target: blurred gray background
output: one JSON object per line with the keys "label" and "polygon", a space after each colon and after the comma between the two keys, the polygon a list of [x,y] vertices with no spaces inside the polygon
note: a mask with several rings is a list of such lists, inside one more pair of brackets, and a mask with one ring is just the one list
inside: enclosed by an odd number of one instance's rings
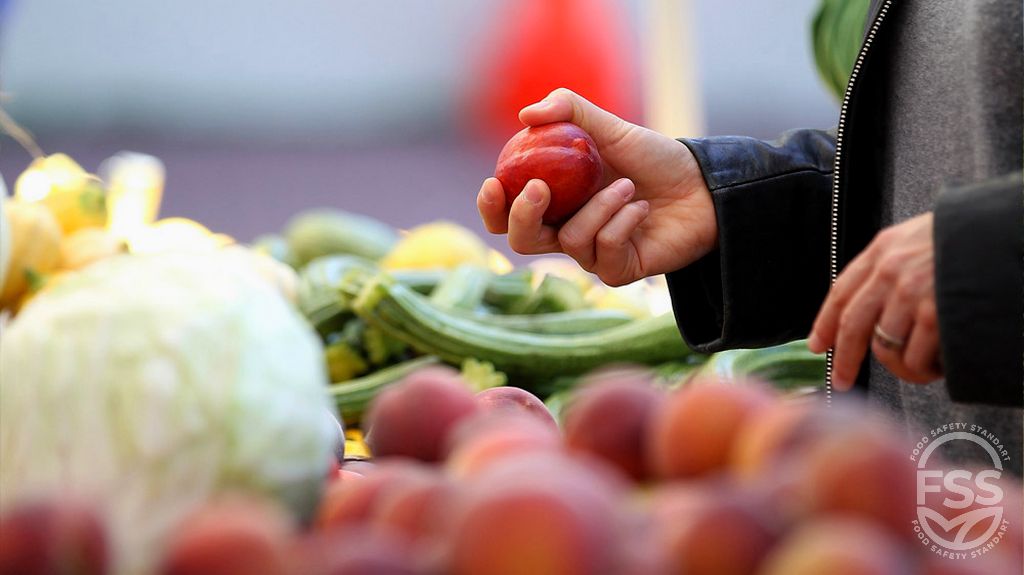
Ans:
{"label": "blurred gray background", "polygon": [[[168,177],[162,216],[187,216],[243,240],[281,227],[291,213],[323,204],[368,213],[403,228],[437,218],[456,220],[482,233],[473,200],[481,179],[491,174],[500,145],[468,136],[464,124],[465,91],[472,71],[466,64],[494,18],[498,0],[389,1],[267,0],[246,3],[226,0],[7,0],[0,0],[0,84],[5,109],[33,134],[46,153],[65,151],[91,171],[105,158],[124,149],[154,154],[166,162]],[[744,134],[768,138],[792,127],[826,127],[836,123],[837,105],[815,76],[809,44],[809,23],[818,0],[694,0],[679,4],[679,19],[689,18],[707,134]],[[0,170],[9,187],[31,158],[11,140],[0,136]],[[636,38],[642,37],[644,0],[623,0]]]}

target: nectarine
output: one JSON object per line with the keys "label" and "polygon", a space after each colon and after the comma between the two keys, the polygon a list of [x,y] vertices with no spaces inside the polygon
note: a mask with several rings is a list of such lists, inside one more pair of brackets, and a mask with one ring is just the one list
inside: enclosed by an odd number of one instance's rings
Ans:
{"label": "nectarine", "polygon": [[476,394],[476,401],[481,410],[488,412],[495,411],[499,412],[508,411],[527,414],[550,426],[557,431],[558,425],[551,413],[540,399],[535,395],[521,388],[509,386],[501,386],[486,389]]}
{"label": "nectarine", "polygon": [[500,152],[494,176],[502,183],[508,206],[522,192],[527,182],[533,179],[543,180],[551,190],[551,201],[543,216],[543,221],[548,224],[561,224],[585,204],[598,190],[601,184],[603,169],[601,159],[594,141],[583,129],[569,122],[558,122],[544,125],[528,127],[517,133],[508,141]]}
{"label": "nectarine", "polygon": [[664,395],[642,374],[627,374],[621,377],[592,382],[579,389],[566,408],[565,419],[565,441],[570,449],[592,454],[609,462],[636,480],[646,479],[645,448],[650,420]]}
{"label": "nectarine", "polygon": [[443,454],[444,442],[447,434],[456,422],[477,410],[473,392],[463,383],[457,372],[449,368],[432,367],[415,372],[377,396],[369,407],[366,422],[368,429],[366,441],[375,457],[404,456],[430,462],[441,460]]}
{"label": "nectarine", "polygon": [[107,572],[109,561],[106,534],[101,522],[92,509],[75,502],[60,500],[27,503],[11,509],[0,520],[0,573],[28,575],[44,575],[52,573],[64,573],[76,575],[101,575]]}
{"label": "nectarine", "polygon": [[689,384],[669,397],[652,418],[647,452],[652,470],[658,477],[666,479],[693,477],[723,470],[727,464],[737,436],[743,425],[759,412],[771,406],[776,398],[769,388],[757,384],[727,383],[701,380]]}
{"label": "nectarine", "polygon": [[290,517],[281,509],[261,500],[242,498],[230,498],[208,504],[191,515],[175,529],[160,570],[161,575],[189,575],[200,573],[211,575],[288,575],[288,547],[294,528]]}

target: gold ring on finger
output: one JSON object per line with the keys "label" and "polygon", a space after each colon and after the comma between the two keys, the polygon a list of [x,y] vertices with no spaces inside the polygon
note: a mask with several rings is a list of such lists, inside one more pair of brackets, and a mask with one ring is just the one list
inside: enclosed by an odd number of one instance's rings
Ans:
{"label": "gold ring on finger", "polygon": [[906,343],[904,339],[893,336],[883,330],[879,324],[876,324],[874,328],[874,336],[882,347],[889,350],[896,351],[900,350],[904,347]]}

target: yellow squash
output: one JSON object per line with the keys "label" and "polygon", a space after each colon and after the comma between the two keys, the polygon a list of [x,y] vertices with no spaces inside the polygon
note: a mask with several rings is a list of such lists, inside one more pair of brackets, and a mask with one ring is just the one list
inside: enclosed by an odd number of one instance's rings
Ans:
{"label": "yellow squash", "polygon": [[463,264],[470,264],[486,267],[490,264],[490,250],[476,234],[468,229],[453,223],[444,221],[436,221],[416,227],[403,236],[382,261],[381,266],[387,270],[410,269],[453,269]]}
{"label": "yellow squash", "polygon": [[10,252],[10,233],[9,226],[4,205],[7,200],[6,195],[6,189],[3,183],[2,177],[0,177],[0,288],[1,290],[5,282]]}
{"label": "yellow squash", "polygon": [[83,228],[104,226],[107,220],[106,193],[101,181],[95,176],[87,172],[71,158],[64,154],[54,154],[33,161],[27,169],[20,175],[15,184],[15,198],[24,202],[37,202],[47,207],[53,214],[64,233],[68,234]]}
{"label": "yellow squash", "polygon": [[126,252],[125,242],[117,238],[103,228],[83,228],[64,238],[60,245],[61,259],[61,270],[79,270],[101,259]]}
{"label": "yellow squash", "polygon": [[6,308],[16,303],[49,273],[57,269],[60,263],[61,229],[53,215],[46,207],[38,203],[26,203],[15,200],[6,202],[4,210],[10,228],[11,248],[5,282],[0,291],[0,308]]}

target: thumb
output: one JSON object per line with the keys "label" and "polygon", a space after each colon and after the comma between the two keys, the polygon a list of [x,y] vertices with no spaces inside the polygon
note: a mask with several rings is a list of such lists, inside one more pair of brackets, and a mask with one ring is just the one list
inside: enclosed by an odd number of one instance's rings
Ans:
{"label": "thumb", "polygon": [[519,114],[519,119],[529,127],[548,123],[566,121],[577,125],[591,136],[599,148],[605,148],[620,140],[630,128],[630,124],[617,116],[595,105],[581,96],[566,88],[558,88],[543,99],[522,109]]}

